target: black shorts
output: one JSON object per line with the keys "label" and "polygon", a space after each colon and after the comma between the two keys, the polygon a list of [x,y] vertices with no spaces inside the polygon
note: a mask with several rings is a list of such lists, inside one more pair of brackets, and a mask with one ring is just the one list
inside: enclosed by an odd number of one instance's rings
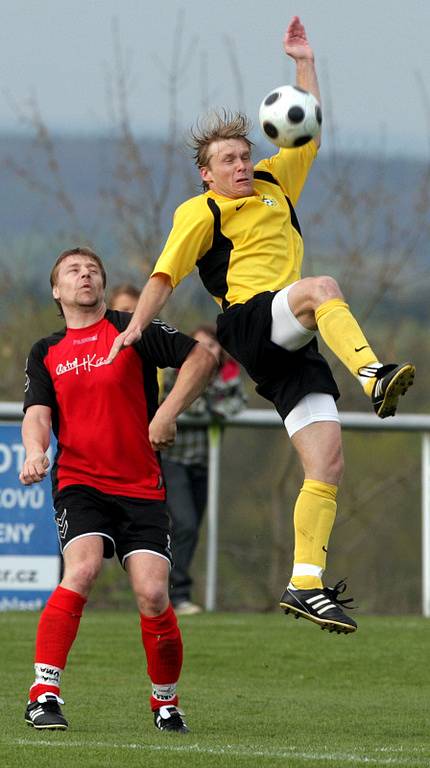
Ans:
{"label": "black shorts", "polygon": [[92,487],[81,485],[72,485],[66,487],[56,495],[54,503],[58,537],[62,553],[72,540],[89,535],[99,535],[103,537],[105,558],[111,558],[116,552],[122,566],[127,555],[137,551],[154,552],[166,558],[171,565],[172,559],[170,547],[170,522],[165,501],[139,499],[105,494]]}
{"label": "black shorts", "polygon": [[328,364],[324,357],[319,353],[316,338],[312,339],[309,343],[297,351],[289,352],[270,340],[272,319],[271,305],[276,292],[269,291],[258,294],[243,304],[233,305],[217,318],[217,337],[222,347],[242,365],[257,385],[256,390],[259,394],[274,404],[283,420],[304,396],[311,393],[320,393],[331,394],[336,401],[339,396],[339,391]]}

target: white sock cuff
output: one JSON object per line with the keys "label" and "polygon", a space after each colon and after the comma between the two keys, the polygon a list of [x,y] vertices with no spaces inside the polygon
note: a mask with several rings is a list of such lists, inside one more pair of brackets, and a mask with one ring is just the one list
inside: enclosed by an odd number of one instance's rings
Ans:
{"label": "white sock cuff", "polygon": [[369,383],[369,379],[373,377],[372,369],[376,369],[381,368],[383,364],[377,361],[371,363],[360,369],[360,370],[364,370],[366,375],[362,375],[359,373],[357,377],[362,386],[365,387]]}
{"label": "white sock cuff", "polygon": [[323,569],[319,566],[311,564],[305,563],[298,563],[293,565],[292,578],[300,576],[313,576],[321,578],[323,573]]}
{"label": "white sock cuff", "polygon": [[55,666],[44,663],[38,662],[34,664],[35,674],[35,681],[33,685],[47,685],[60,687],[61,674],[63,670]]}
{"label": "white sock cuff", "polygon": [[174,699],[176,695],[176,683],[168,684],[160,684],[152,683],[152,696],[160,701],[166,702],[170,701]]}

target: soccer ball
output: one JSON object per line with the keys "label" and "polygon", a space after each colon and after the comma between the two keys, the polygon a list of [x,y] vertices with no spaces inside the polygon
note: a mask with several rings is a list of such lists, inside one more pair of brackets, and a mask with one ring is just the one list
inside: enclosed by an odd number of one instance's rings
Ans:
{"label": "soccer ball", "polygon": [[321,108],[316,98],[309,92],[297,86],[289,85],[284,85],[273,90],[265,97],[260,106],[259,113],[260,126],[265,136],[276,146],[285,148],[298,147],[309,142],[313,138],[319,134],[321,128],[322,118]]}

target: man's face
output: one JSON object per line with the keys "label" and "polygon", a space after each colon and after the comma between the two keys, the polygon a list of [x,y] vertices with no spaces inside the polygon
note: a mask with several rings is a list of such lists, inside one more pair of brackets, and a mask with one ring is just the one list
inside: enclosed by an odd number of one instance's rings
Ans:
{"label": "man's face", "polygon": [[201,177],[208,185],[209,189],[222,196],[234,199],[253,195],[253,181],[254,173],[250,150],[246,143],[243,139],[229,139],[213,142],[209,147],[208,164],[200,169]]}
{"label": "man's face", "polygon": [[88,308],[97,308],[104,302],[103,276],[97,263],[88,256],[78,254],[66,257],[59,266],[53,291],[53,297],[61,302],[63,309],[81,308],[84,312]]}

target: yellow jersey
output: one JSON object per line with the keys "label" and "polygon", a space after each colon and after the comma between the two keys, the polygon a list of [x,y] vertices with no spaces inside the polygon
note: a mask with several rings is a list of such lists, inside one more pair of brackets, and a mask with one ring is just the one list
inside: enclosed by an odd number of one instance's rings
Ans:
{"label": "yellow jersey", "polygon": [[282,149],[275,155],[256,164],[254,171],[254,195],[233,199],[222,196],[210,190],[186,201],[175,210],[172,230],[151,275],[161,273],[169,275],[173,288],[197,266],[202,281],[209,292],[223,309],[233,304],[244,303],[253,296],[264,291],[280,289],[300,278],[303,255],[303,243],[299,223],[294,209],[317,153],[316,143],[312,141],[300,148]]}

